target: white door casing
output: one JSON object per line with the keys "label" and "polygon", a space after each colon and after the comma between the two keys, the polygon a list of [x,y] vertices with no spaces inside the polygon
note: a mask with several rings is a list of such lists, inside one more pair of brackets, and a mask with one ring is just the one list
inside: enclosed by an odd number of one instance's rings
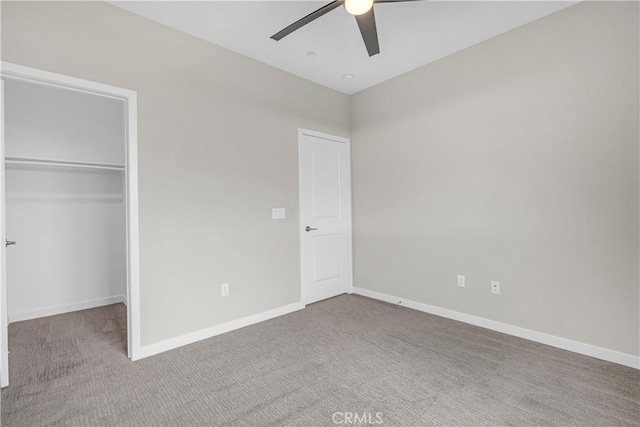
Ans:
{"label": "white door casing", "polygon": [[[137,93],[131,90],[50,72],[2,61],[0,71],[3,80],[8,78],[38,84],[47,85],[124,100],[126,104],[126,159],[125,163],[126,181],[127,251],[127,347],[128,355],[131,360],[138,360],[141,355],[140,311],[139,244],[137,135]],[[2,139],[0,145],[0,191],[0,225],[2,229],[2,253],[0,265],[0,325],[1,363],[3,370],[1,374],[2,387],[8,385],[8,348],[7,341],[8,329],[6,283],[6,270],[4,216],[5,203],[4,192],[4,139]],[[2,137],[4,138],[4,123],[2,124]]]}
{"label": "white door casing", "polygon": [[298,146],[299,154],[300,224],[302,301],[307,304],[352,291],[352,282],[351,203],[350,149],[350,143],[348,139],[300,129]]}
{"label": "white door casing", "polygon": [[5,214],[5,201],[4,146],[4,79],[2,79],[0,88],[0,160],[0,387],[4,387],[8,386],[9,379],[8,360],[8,334],[6,272],[6,248],[5,241],[6,237]]}

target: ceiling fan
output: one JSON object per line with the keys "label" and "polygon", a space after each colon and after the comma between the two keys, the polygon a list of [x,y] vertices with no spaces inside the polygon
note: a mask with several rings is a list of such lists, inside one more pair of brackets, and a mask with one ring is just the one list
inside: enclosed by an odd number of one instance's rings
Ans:
{"label": "ceiling fan", "polygon": [[283,29],[270,37],[272,39],[278,41],[307,24],[317,19],[342,5],[350,14],[354,15],[356,20],[368,53],[370,57],[380,53],[374,10],[374,3],[391,3],[413,1],[421,1],[419,0],[336,0],[318,9]]}

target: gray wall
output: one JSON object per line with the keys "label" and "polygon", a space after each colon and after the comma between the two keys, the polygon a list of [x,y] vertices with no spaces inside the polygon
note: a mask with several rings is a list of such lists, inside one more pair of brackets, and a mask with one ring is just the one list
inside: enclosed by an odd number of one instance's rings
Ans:
{"label": "gray wall", "polygon": [[[297,127],[305,127],[343,136],[349,132],[349,101],[348,97],[101,2],[2,2],[2,60],[136,90],[139,104],[139,168],[142,341],[144,345],[298,301],[300,297],[297,176]],[[272,207],[287,207],[287,220],[277,222],[270,219]],[[220,284],[230,283],[230,297],[220,298]]]}
{"label": "gray wall", "polygon": [[[639,351],[639,77],[638,4],[584,2],[353,96],[352,127],[354,218],[354,273],[357,286],[636,355]],[[502,295],[490,295],[490,280],[502,282]],[[466,275],[467,288],[457,288],[456,274]]]}

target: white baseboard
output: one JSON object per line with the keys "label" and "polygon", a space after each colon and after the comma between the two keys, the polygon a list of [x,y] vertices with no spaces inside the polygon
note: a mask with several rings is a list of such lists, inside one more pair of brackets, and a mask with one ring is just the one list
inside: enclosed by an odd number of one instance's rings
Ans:
{"label": "white baseboard", "polygon": [[137,360],[190,344],[199,341],[261,322],[303,309],[305,306],[301,301],[249,316],[197,331],[186,334],[142,347],[134,360]]}
{"label": "white baseboard", "polygon": [[0,388],[8,387],[9,381],[8,358],[9,352],[7,351],[2,351],[0,355]]}
{"label": "white baseboard", "polygon": [[560,337],[496,321],[414,301],[362,288],[354,287],[352,293],[395,304],[401,301],[402,306],[442,317],[451,319],[540,343],[570,351],[633,368],[640,369],[640,357]]}
{"label": "white baseboard", "polygon": [[119,303],[124,303],[126,306],[126,297],[122,295],[115,296],[58,306],[53,306],[35,310],[15,313],[9,313],[8,318],[8,322],[10,323],[33,319],[50,316],[76,311],[93,308]]}

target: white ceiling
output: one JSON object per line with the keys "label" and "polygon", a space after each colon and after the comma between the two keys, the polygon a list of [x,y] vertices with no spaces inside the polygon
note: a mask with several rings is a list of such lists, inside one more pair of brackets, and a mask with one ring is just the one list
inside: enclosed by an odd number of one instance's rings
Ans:
{"label": "white ceiling", "polygon": [[[277,42],[269,38],[276,32],[330,1],[114,1],[110,3],[122,8],[325,86],[347,94],[352,94],[552,13],[576,3],[560,1],[420,1],[376,4],[375,10],[381,54],[368,58],[355,18],[340,7]],[[354,74],[353,79],[343,79],[344,74]],[[306,54],[311,51],[318,53],[314,58]]]}

